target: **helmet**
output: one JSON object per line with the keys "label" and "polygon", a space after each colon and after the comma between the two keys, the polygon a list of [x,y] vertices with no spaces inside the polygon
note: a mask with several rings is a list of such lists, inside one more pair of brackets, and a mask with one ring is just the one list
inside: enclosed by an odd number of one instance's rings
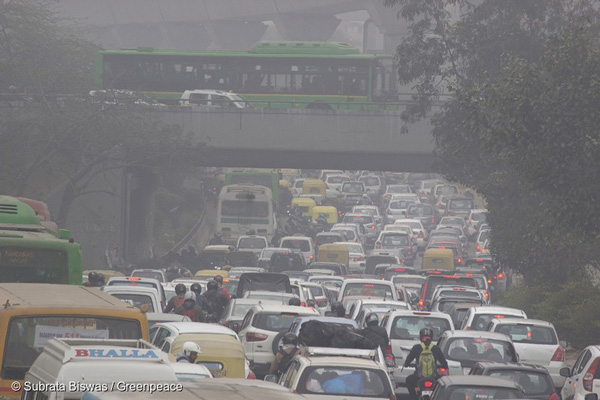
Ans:
{"label": "helmet", "polygon": [[184,300],[191,300],[195,301],[196,299],[196,295],[193,291],[189,290],[191,291],[186,292],[184,298]]}
{"label": "helmet", "polygon": [[419,335],[419,336],[422,341],[424,337],[427,337],[431,339],[433,338],[433,331],[432,329],[428,327],[425,327],[420,330]]}
{"label": "helmet", "polygon": [[99,283],[103,283],[105,282],[105,278],[104,274],[100,273],[98,273],[97,276],[97,280]]}
{"label": "helmet", "polygon": [[378,324],[379,322],[379,318],[376,313],[372,313],[368,314],[365,321],[367,326],[371,326],[373,324]]}
{"label": "helmet", "polygon": [[224,283],[223,282],[223,277],[221,275],[217,275],[214,277],[214,281],[215,281],[220,284]]}
{"label": "helmet", "polygon": [[90,283],[98,280],[98,274],[96,272],[92,271],[93,272],[89,272],[88,276],[88,280]]}
{"label": "helmet", "polygon": [[175,286],[175,291],[177,295],[183,294],[186,293],[187,290],[185,285],[181,283],[180,283]]}
{"label": "helmet", "polygon": [[208,291],[213,290],[217,290],[218,288],[218,283],[216,281],[212,280],[207,283],[207,289]]}
{"label": "helmet", "polygon": [[202,290],[201,285],[198,283],[193,283],[190,288],[191,291],[197,294],[200,294]]}
{"label": "helmet", "polygon": [[331,307],[331,310],[335,312],[338,316],[345,316],[345,309],[342,303],[340,302],[334,302]]}
{"label": "helmet", "polygon": [[282,339],[282,343],[285,345],[290,344],[297,345],[298,343],[298,338],[296,334],[292,332],[286,332]]}
{"label": "helmet", "polygon": [[200,347],[197,343],[189,341],[183,344],[183,353],[184,355],[189,357],[192,353],[196,353],[198,354],[202,352]]}
{"label": "helmet", "polygon": [[289,300],[288,305],[293,306],[301,306],[301,302],[299,298],[295,297],[294,297]]}

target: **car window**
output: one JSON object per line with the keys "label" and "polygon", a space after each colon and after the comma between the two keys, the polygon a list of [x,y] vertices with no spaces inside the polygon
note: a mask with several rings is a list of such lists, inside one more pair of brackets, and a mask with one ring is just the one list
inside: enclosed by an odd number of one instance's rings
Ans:
{"label": "car window", "polygon": [[406,200],[396,200],[391,202],[390,201],[389,208],[392,209],[407,209],[410,205],[415,203],[414,201]]}
{"label": "car window", "polygon": [[113,296],[116,297],[125,302],[139,309],[143,305],[147,305],[149,309],[145,312],[159,312],[159,310],[155,310],[153,305],[152,298],[148,295],[144,294],[124,293],[109,293]]}
{"label": "car window", "polygon": [[454,186],[439,186],[436,191],[436,194],[450,195],[451,194],[457,194],[458,192],[457,188]]}
{"label": "car window", "polygon": [[478,361],[499,362],[515,362],[512,347],[510,343],[506,341],[491,339],[465,337],[467,338],[451,338],[443,348],[444,354],[448,359],[461,362],[468,361],[473,363]]}
{"label": "car window", "polygon": [[248,312],[253,306],[253,304],[236,304],[238,303],[234,304],[233,309],[231,313],[231,316],[236,316],[238,317],[245,316]]}
{"label": "car window", "polygon": [[411,193],[410,189],[408,186],[404,186],[403,185],[399,186],[389,186],[387,189],[387,193]]}
{"label": "car window", "polygon": [[156,336],[153,343],[154,344],[158,347],[161,347],[163,344],[165,339],[170,336],[170,331],[167,329],[163,328],[159,328],[159,331]]}
{"label": "car window", "polygon": [[502,369],[502,370],[493,371],[487,375],[493,377],[508,380],[519,383],[524,390],[526,395],[531,395],[550,394],[553,390],[552,384],[545,374],[539,373],[533,371],[515,370]]}
{"label": "car window", "polygon": [[410,245],[408,236],[404,234],[395,235],[391,234],[385,234],[387,235],[382,235],[381,242],[382,246],[389,246],[393,247],[402,246],[406,246]]}
{"label": "car window", "polygon": [[296,249],[305,252],[311,251],[310,244],[311,243],[307,240],[285,239],[287,240],[282,241],[281,246],[281,247],[286,248]]}
{"label": "car window", "polygon": [[577,374],[581,373],[584,369],[589,361],[591,357],[591,353],[588,349],[583,357],[578,369]]}
{"label": "car window", "polygon": [[484,330],[485,328],[491,320],[491,319],[496,318],[500,319],[503,318],[523,318],[523,315],[507,315],[501,314],[495,313],[497,314],[476,314],[470,327],[475,330]]}
{"label": "car window", "polygon": [[266,330],[274,332],[287,331],[293,322],[295,318],[299,315],[295,313],[258,313],[254,318],[252,325],[259,329]]}
{"label": "car window", "polygon": [[253,313],[252,312],[248,312],[244,318],[244,319],[240,328],[240,330],[242,330],[246,328],[249,324],[252,319],[253,315]]}
{"label": "car window", "polygon": [[474,208],[473,205],[473,201],[471,200],[459,200],[455,199],[455,200],[450,201],[448,205],[449,209],[470,209]]}
{"label": "car window", "polygon": [[448,388],[449,392],[443,396],[450,400],[466,400],[473,399],[482,400],[505,399],[514,399],[523,397],[519,390],[515,389],[505,388],[487,387],[475,386],[471,387],[463,385],[457,386]]}
{"label": "car window", "polygon": [[414,205],[409,206],[407,211],[407,215],[414,216],[429,216],[433,215],[433,210],[431,206],[425,205],[414,204]]}
{"label": "car window", "polygon": [[358,367],[348,367],[327,366],[323,367],[308,367],[304,371],[296,389],[299,394],[316,394],[321,393],[337,395],[350,395],[389,398],[393,393],[386,375],[385,371]]}
{"label": "car window", "polygon": [[263,238],[241,238],[239,241],[238,248],[260,249],[266,248],[266,244]]}
{"label": "car window", "polygon": [[338,184],[351,180],[347,177],[341,176],[329,176],[327,179],[327,183]]}
{"label": "car window", "polygon": [[558,344],[558,340],[553,328],[548,327],[517,325],[501,324],[496,328],[495,332],[503,333],[511,337],[514,343],[535,344],[543,344],[545,345]]}
{"label": "car window", "polygon": [[345,182],[342,187],[342,191],[344,192],[351,193],[362,193],[366,190],[364,190],[364,185],[363,183],[359,183],[351,182],[352,183]]}
{"label": "car window", "polygon": [[360,296],[379,297],[392,299],[393,297],[392,290],[390,286],[381,284],[365,283],[348,283],[345,287],[343,297],[348,296]]}
{"label": "car window", "polygon": [[299,370],[300,368],[300,364],[297,360],[293,360],[288,368],[284,373],[281,378],[280,384],[288,388],[291,388],[295,381]]}
{"label": "car window", "polygon": [[390,339],[409,340],[419,340],[419,333],[422,328],[427,327],[431,328],[434,333],[433,341],[438,341],[442,333],[452,328],[449,321],[443,318],[420,316],[406,315],[404,316],[398,316],[393,320],[390,335]]}
{"label": "car window", "polygon": [[348,215],[344,216],[343,221],[345,223],[353,223],[366,224],[373,223],[373,217],[368,215]]}
{"label": "car window", "polygon": [[355,233],[351,230],[350,230],[349,230],[336,229],[331,231],[341,232],[346,238],[346,240],[354,240],[356,237]]}

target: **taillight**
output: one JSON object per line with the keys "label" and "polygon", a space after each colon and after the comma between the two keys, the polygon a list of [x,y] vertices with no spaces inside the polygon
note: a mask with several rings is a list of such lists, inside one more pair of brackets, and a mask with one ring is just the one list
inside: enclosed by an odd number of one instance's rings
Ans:
{"label": "taillight", "polygon": [[432,224],[435,224],[435,218],[436,217],[432,216],[431,221]]}
{"label": "taillight", "polygon": [[391,394],[390,396],[390,400],[397,400],[396,396],[394,395],[396,394]]}
{"label": "taillight", "polygon": [[370,228],[371,229],[373,230],[377,228],[376,227],[375,225],[371,225]]}
{"label": "taillight", "polygon": [[254,332],[247,332],[246,335],[246,341],[248,342],[252,342],[265,341],[268,337],[268,335],[260,333]]}
{"label": "taillight", "polygon": [[309,257],[311,261],[314,257],[312,254],[311,254]]}
{"label": "taillight", "polygon": [[583,378],[583,386],[586,391],[592,391],[594,377],[598,368],[600,364],[600,358],[596,358],[586,373]]}
{"label": "taillight", "polygon": [[489,298],[489,294],[486,290],[486,292],[484,292],[484,296],[485,298]]}
{"label": "taillight", "polygon": [[560,400],[560,396],[555,392],[553,392],[549,397],[549,399],[547,400]]}
{"label": "taillight", "polygon": [[502,279],[504,278],[504,274],[501,272],[500,272],[497,277],[498,279]]}
{"label": "taillight", "polygon": [[565,360],[565,351],[563,347],[562,346],[558,346],[553,356],[552,357],[551,361],[557,361],[564,362]]}
{"label": "taillight", "polygon": [[476,251],[480,251],[481,249],[480,245],[478,243],[476,246]]}
{"label": "taillight", "polygon": [[389,209],[388,208],[387,213],[388,215],[392,215],[392,211]]}
{"label": "taillight", "polygon": [[458,264],[461,264],[462,263],[462,259],[459,257],[457,260]]}
{"label": "taillight", "polygon": [[256,375],[254,374],[252,370],[250,370],[248,375],[246,379],[256,379]]}
{"label": "taillight", "polygon": [[449,375],[449,372],[447,368],[443,368],[441,367],[439,368],[438,369],[438,375],[442,376],[446,376]]}
{"label": "taillight", "polygon": [[301,302],[301,306],[304,307],[306,307],[306,303],[305,302]]}
{"label": "taillight", "polygon": [[411,255],[412,255],[413,252],[412,247],[409,247],[408,250],[408,254]]}
{"label": "taillight", "polygon": [[423,231],[419,231],[418,238],[424,238],[424,236]]}

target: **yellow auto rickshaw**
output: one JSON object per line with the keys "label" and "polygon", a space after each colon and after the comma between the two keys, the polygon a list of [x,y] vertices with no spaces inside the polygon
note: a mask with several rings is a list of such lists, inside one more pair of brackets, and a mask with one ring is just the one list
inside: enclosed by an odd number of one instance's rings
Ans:
{"label": "yellow auto rickshaw", "polygon": [[216,269],[213,269],[209,270],[200,270],[195,273],[194,277],[196,278],[209,279],[209,280],[214,278],[215,276],[219,275],[223,277],[224,278],[229,278],[229,272],[226,270],[222,269],[218,270]]}
{"label": "yellow auto rickshaw", "polygon": [[322,197],[320,198],[325,198],[326,194],[326,189],[327,187],[324,181],[317,179],[306,179],[303,183],[303,190],[302,195],[317,195]]}
{"label": "yellow auto rickshaw", "polygon": [[279,186],[284,188],[289,189],[290,185],[290,182],[286,179],[280,179],[279,182]]}
{"label": "yellow auto rickshaw", "polygon": [[314,206],[311,212],[313,221],[319,217],[319,214],[325,214],[327,221],[330,229],[334,224],[338,223],[338,211],[336,207],[330,206]]}
{"label": "yellow auto rickshaw", "polygon": [[349,264],[349,252],[347,246],[343,244],[324,244],[320,246],[319,245],[317,257],[318,262],[331,262],[348,266]]}
{"label": "yellow auto rickshaw", "polygon": [[425,251],[423,255],[422,264],[422,270],[445,270],[449,271],[454,270],[454,255],[452,250],[448,249],[430,248]]}
{"label": "yellow auto rickshaw", "polygon": [[298,206],[302,212],[302,215],[310,222],[312,218],[312,210],[316,205],[316,201],[311,198],[299,197],[295,197],[297,198],[293,198],[290,204],[290,210],[294,209],[295,205],[299,205]]}
{"label": "yellow auto rickshaw", "polygon": [[244,349],[241,343],[235,336],[224,333],[219,334],[211,333],[186,333],[176,336],[171,344],[169,351],[169,358],[174,362],[176,356],[183,353],[182,348],[184,343],[190,341],[198,344],[201,349],[201,353],[197,355],[196,363],[202,364],[208,368],[215,378],[227,377],[228,378],[245,378],[245,365],[246,359]]}

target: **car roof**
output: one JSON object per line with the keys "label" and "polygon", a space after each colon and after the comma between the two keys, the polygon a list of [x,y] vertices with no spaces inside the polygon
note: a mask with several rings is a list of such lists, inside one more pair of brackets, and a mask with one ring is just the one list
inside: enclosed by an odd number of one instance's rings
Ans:
{"label": "car roof", "polygon": [[386,284],[384,285],[390,284],[391,286],[391,281],[387,281],[379,279],[372,279],[356,278],[358,279],[354,279],[348,280],[348,282],[355,283],[363,283],[382,284]]}
{"label": "car roof", "polygon": [[103,292],[111,294],[114,293],[126,293],[128,292],[144,294],[152,294],[159,295],[158,290],[154,288],[139,286],[127,286],[113,285],[111,286],[104,286],[102,289]]}
{"label": "car roof", "polygon": [[531,319],[515,318],[507,318],[497,319],[495,318],[490,321],[499,324],[509,324],[530,325],[548,327],[554,328],[553,324],[547,321]]}
{"label": "car roof", "polygon": [[159,325],[171,328],[175,330],[180,334],[198,333],[203,334],[224,334],[232,336],[237,336],[237,334],[232,330],[221,325],[217,324],[194,322],[167,322],[163,323],[159,323]]}
{"label": "car roof", "polygon": [[445,376],[439,379],[438,383],[445,386],[464,385],[489,386],[500,387],[523,390],[516,382],[511,381],[504,379],[490,377],[486,376],[474,375],[452,375],[450,376]]}
{"label": "car roof", "polygon": [[390,318],[397,316],[409,316],[430,317],[441,318],[451,320],[450,315],[442,312],[423,311],[409,310],[396,310],[388,312]]}
{"label": "car roof", "polygon": [[319,315],[318,311],[312,308],[303,307],[299,306],[279,305],[267,304],[260,304],[253,306],[251,310],[255,312],[272,312],[289,313],[293,313],[307,315],[316,314],[314,315]]}
{"label": "car roof", "polygon": [[153,278],[137,277],[111,277],[107,282],[107,286],[111,286],[109,284],[114,281],[121,282],[146,282],[153,283],[157,285],[161,285],[159,280]]}
{"label": "car roof", "polygon": [[373,360],[355,357],[333,356],[302,356],[298,359],[303,360],[308,364],[312,366],[340,366],[359,367],[372,369],[383,370],[383,366],[377,362]]}
{"label": "car roof", "polygon": [[511,337],[505,334],[494,332],[483,331],[465,330],[447,330],[442,334],[448,338],[453,338],[457,337],[462,338],[477,338],[494,340],[507,341],[512,343]]}
{"label": "car roof", "polygon": [[524,311],[519,309],[499,306],[491,305],[487,305],[485,306],[473,307],[475,313],[491,313],[506,314],[521,315],[525,315]]}
{"label": "car roof", "polygon": [[333,323],[340,324],[351,325],[355,327],[359,327],[356,321],[352,319],[348,318],[344,318],[328,316],[301,316],[303,317],[298,317],[293,321],[303,323],[309,321],[315,320],[326,323]]}

